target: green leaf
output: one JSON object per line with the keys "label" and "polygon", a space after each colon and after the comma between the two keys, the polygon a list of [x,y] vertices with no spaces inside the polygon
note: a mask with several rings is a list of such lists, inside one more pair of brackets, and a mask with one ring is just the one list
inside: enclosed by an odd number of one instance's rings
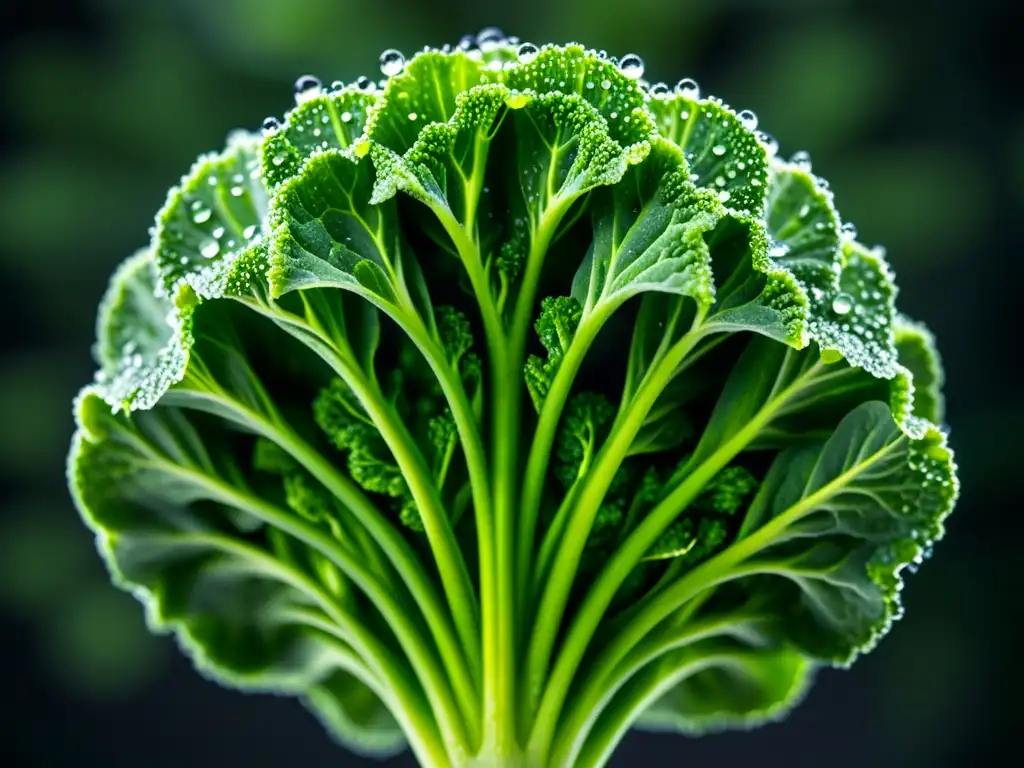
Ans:
{"label": "green leaf", "polygon": [[699,187],[713,191],[719,200],[741,214],[759,216],[762,210],[768,179],[766,150],[750,128],[746,127],[734,111],[715,98],[696,100],[682,93],[658,95],[651,99],[649,106],[660,134],[683,150],[693,182]]}
{"label": "green leaf", "polygon": [[279,618],[276,610],[306,603],[310,598],[288,582],[288,566],[274,563],[267,550],[247,543],[239,534],[261,523],[223,505],[227,497],[220,489],[232,489],[235,474],[230,452],[176,411],[164,409],[127,415],[113,413],[98,395],[86,390],[78,402],[78,429],[69,461],[69,478],[79,511],[97,536],[99,546],[117,585],[132,592],[145,604],[151,629],[162,632],[174,631],[199,668],[222,682],[242,687],[300,692],[330,669],[329,653],[299,628]]}
{"label": "green leaf", "polygon": [[377,694],[362,681],[347,671],[338,670],[333,672],[323,681],[311,686],[304,694],[304,703],[319,716],[322,722],[344,747],[358,754],[379,758],[391,757],[406,749],[406,740],[400,728]]}
{"label": "green leaf", "polygon": [[[784,648],[753,652],[748,650],[722,656],[718,662],[687,676],[646,708],[637,722],[637,727],[644,730],[675,731],[691,735],[699,735],[731,728],[751,728],[784,718],[801,700],[810,682],[812,666],[802,655],[793,650]],[[670,667],[673,660],[692,665],[700,650],[688,650],[669,657],[661,668]]]}
{"label": "green leaf", "polygon": [[159,285],[164,293],[173,295],[180,282],[207,277],[212,272],[221,270],[261,236],[261,227],[267,206],[267,194],[261,181],[258,166],[259,140],[251,134],[236,132],[229,137],[227,146],[223,153],[201,156],[178,186],[172,189],[164,206],[158,214],[153,247],[160,278]]}
{"label": "green leaf", "polygon": [[943,435],[930,427],[919,440],[908,437],[898,426],[885,402],[868,402],[851,411],[823,445],[782,451],[753,505],[756,514],[762,509],[768,514],[764,524],[747,538],[748,545],[764,545],[740,570],[763,575],[748,579],[747,588],[753,594],[768,595],[782,619],[778,632],[812,658],[844,665],[870,649],[900,615],[899,594],[902,570],[928,553],[933,543],[943,536],[943,522],[959,494],[954,465]]}
{"label": "green leaf", "polygon": [[663,142],[656,144],[651,156],[641,165],[630,171],[629,178],[596,196],[593,205],[594,241],[574,280],[572,294],[589,315],[601,302],[616,305],[643,291],[658,291],[691,297],[700,305],[710,305],[714,299],[710,251],[704,238],[718,225],[723,213],[721,206],[712,197],[698,193],[684,178],[684,170],[677,153]]}
{"label": "green leaf", "polygon": [[285,120],[279,128],[270,130],[265,136],[260,147],[260,165],[262,178],[269,189],[275,189],[278,185],[299,174],[306,160],[326,150],[339,150],[352,157],[365,150],[360,143],[369,113],[377,101],[377,96],[374,92],[349,86],[339,91],[313,97],[300,104],[285,116]]}
{"label": "green leaf", "polygon": [[934,337],[925,325],[913,321],[901,314],[897,314],[894,321],[895,344],[900,365],[908,369],[913,377],[913,415],[939,425],[944,421],[945,404],[942,389],[944,382],[944,373]]}
{"label": "green leaf", "polygon": [[293,290],[320,287],[336,287],[355,292],[379,304],[394,304],[404,290],[401,280],[400,234],[394,202],[372,206],[369,200],[374,181],[372,165],[367,161],[359,161],[338,150],[327,150],[309,159],[299,173],[277,188],[268,218],[272,225],[269,281],[274,296],[281,296]]}

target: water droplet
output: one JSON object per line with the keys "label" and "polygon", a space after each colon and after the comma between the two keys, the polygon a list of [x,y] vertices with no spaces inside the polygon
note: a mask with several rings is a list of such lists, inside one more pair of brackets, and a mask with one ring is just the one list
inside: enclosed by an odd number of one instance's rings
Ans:
{"label": "water droplet", "polygon": [[487,27],[478,34],[476,42],[483,52],[489,52],[497,49],[506,43],[506,37],[503,31],[496,27]]}
{"label": "water droplet", "polygon": [[264,135],[277,131],[281,126],[280,121],[275,117],[269,116],[263,120],[261,127]]}
{"label": "water droplet", "polygon": [[668,85],[662,82],[660,82],[653,85],[650,90],[651,95],[659,98],[663,98],[669,94],[670,90]]}
{"label": "water droplet", "polygon": [[713,146],[712,151],[714,155],[719,157],[723,156],[726,152],[726,147],[721,144]]}
{"label": "water droplet", "polygon": [[230,190],[230,194],[234,197],[240,197],[244,194],[244,189],[240,186],[233,186]]}
{"label": "water droplet", "polygon": [[799,212],[799,218],[803,219],[809,215],[811,208],[809,203],[804,203],[801,208]]}
{"label": "water droplet", "polygon": [[301,104],[319,95],[321,91],[322,84],[319,78],[311,75],[303,75],[296,80],[294,86],[294,93],[296,104]]}
{"label": "water droplet", "polygon": [[720,202],[725,203],[729,201],[731,197],[730,191],[726,190],[719,191],[717,196]]}
{"label": "water droplet", "polygon": [[839,315],[845,315],[849,313],[853,307],[853,299],[847,293],[838,294],[833,301],[832,308],[835,313]]}
{"label": "water droplet", "polygon": [[405,64],[405,59],[402,53],[395,49],[386,49],[380,56],[380,69],[383,74],[388,77],[396,76],[404,70]]}
{"label": "water droplet", "polygon": [[612,84],[610,80],[608,79],[604,79],[601,84],[601,87],[606,90],[610,89]]}
{"label": "water droplet", "polygon": [[357,88],[364,91],[372,91],[376,89],[375,83],[367,76],[359,76],[356,82]]}
{"label": "water droplet", "polygon": [[217,256],[220,250],[220,245],[215,239],[208,239],[203,241],[200,247],[200,252],[203,257],[211,259]]}
{"label": "water droplet", "polygon": [[255,233],[256,229],[256,225],[253,224],[246,227],[243,231],[243,236],[247,239],[251,239]]}
{"label": "water droplet", "polygon": [[334,93],[338,93],[344,89],[344,84],[342,80],[336,80],[331,83],[330,90]]}
{"label": "water droplet", "polygon": [[635,54],[628,54],[623,57],[619,63],[619,69],[626,77],[636,80],[642,77],[644,73],[644,64],[641,58]]}
{"label": "water droplet", "polygon": [[682,78],[677,84],[675,90],[681,96],[688,99],[695,100],[700,98],[700,89],[698,83],[694,80],[690,78]]}
{"label": "water droplet", "polygon": [[840,231],[841,235],[844,239],[851,240],[855,239],[857,235],[857,227],[851,222],[847,222],[842,225]]}
{"label": "water droplet", "polygon": [[353,117],[351,113],[346,111],[341,114],[340,118],[343,123],[350,123]]}
{"label": "water droplet", "polygon": [[757,131],[757,137],[764,146],[766,154],[769,159],[773,158],[778,153],[779,147],[779,142],[772,136],[762,131]]}
{"label": "water droplet", "polygon": [[477,46],[476,37],[470,33],[462,36],[458,44],[458,48],[462,50],[469,50]]}
{"label": "water droplet", "polygon": [[272,162],[274,166],[280,166],[284,163],[285,159],[285,155],[281,154],[277,154],[272,158]]}
{"label": "water droplet", "polygon": [[214,238],[219,240],[223,235],[226,229],[222,226],[217,226],[212,230],[212,234]]}
{"label": "water droplet", "polygon": [[788,244],[775,242],[769,249],[769,255],[773,258],[781,258],[787,255],[790,249]]}
{"label": "water droplet", "polygon": [[210,209],[201,207],[193,212],[193,221],[197,224],[204,223],[210,219],[212,215],[212,211]]}
{"label": "water droplet", "polygon": [[517,57],[520,62],[526,64],[530,63],[537,57],[539,50],[537,46],[531,43],[524,43],[517,49]]}
{"label": "water droplet", "polygon": [[810,171],[812,166],[810,154],[807,152],[802,150],[794,153],[789,161],[799,169],[805,171]]}
{"label": "water droplet", "polygon": [[758,123],[758,119],[755,113],[750,110],[742,110],[737,116],[741,123],[747,130],[754,131],[757,127]]}

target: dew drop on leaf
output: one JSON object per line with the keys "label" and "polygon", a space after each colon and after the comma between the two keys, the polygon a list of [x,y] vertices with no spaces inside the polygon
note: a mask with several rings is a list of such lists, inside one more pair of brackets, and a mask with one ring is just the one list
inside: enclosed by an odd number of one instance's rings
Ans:
{"label": "dew drop on leaf", "polygon": [[225,229],[223,226],[218,226],[213,229],[212,232],[213,237],[218,240],[224,235]]}
{"label": "dew drop on leaf", "polygon": [[243,188],[240,186],[233,186],[230,190],[230,194],[234,197],[241,197],[244,192]]}
{"label": "dew drop on leaf", "polygon": [[606,90],[610,89],[612,84],[610,80],[606,79],[601,82],[601,87]]}
{"label": "dew drop on leaf", "polygon": [[726,147],[721,144],[713,146],[712,151],[714,155],[719,157],[723,156],[726,152]]}
{"label": "dew drop on leaf", "polygon": [[256,229],[256,225],[252,224],[244,228],[242,235],[247,239],[252,238],[255,233]]}
{"label": "dew drop on leaf", "polygon": [[675,89],[677,94],[685,98],[693,100],[699,99],[700,95],[700,89],[698,83],[694,80],[690,78],[682,78],[677,84]]}
{"label": "dew drop on leaf", "polygon": [[207,208],[200,208],[194,211],[192,219],[196,224],[200,224],[204,223],[210,219],[212,214],[211,210]]}
{"label": "dew drop on leaf", "polygon": [[220,245],[215,239],[208,239],[203,241],[200,247],[200,252],[203,257],[211,259],[217,256],[220,250]]}
{"label": "dew drop on leaf", "polygon": [[619,69],[626,77],[636,80],[642,77],[644,73],[644,64],[641,58],[635,54],[628,54],[623,57],[619,63]]}
{"label": "dew drop on leaf", "polygon": [[650,90],[652,96],[659,97],[659,98],[667,96],[670,92],[668,85],[662,82],[660,82],[652,86]]}
{"label": "dew drop on leaf", "polygon": [[737,116],[743,126],[748,130],[752,131],[756,129],[758,124],[758,119],[755,113],[750,110],[742,110]]}
{"label": "dew drop on leaf", "polygon": [[832,308],[835,313],[839,315],[845,315],[849,313],[853,307],[853,301],[852,297],[845,293],[838,294],[833,301]]}
{"label": "dew drop on leaf", "polygon": [[404,70],[405,64],[405,59],[402,53],[395,49],[386,49],[380,56],[380,69],[383,74],[388,77],[396,76]]}
{"label": "dew drop on leaf", "polygon": [[294,85],[294,93],[296,104],[301,104],[319,95],[321,91],[322,85],[321,81],[317,77],[310,75],[303,75],[297,79]]}
{"label": "dew drop on leaf", "polygon": [[487,27],[478,34],[476,40],[477,44],[482,51],[487,52],[495,50],[506,43],[506,37],[503,31],[496,27]]}
{"label": "dew drop on leaf", "polygon": [[730,191],[726,190],[719,191],[717,196],[720,202],[724,203],[728,202],[731,197]]}
{"label": "dew drop on leaf", "polygon": [[840,232],[843,238],[849,240],[855,239],[857,235],[857,227],[851,222],[846,222],[841,226]]}
{"label": "dew drop on leaf", "polygon": [[769,159],[773,158],[778,153],[779,147],[779,143],[774,137],[767,133],[759,130],[756,135],[758,139],[764,147],[767,155]]}
{"label": "dew drop on leaf", "polygon": [[810,171],[812,166],[810,154],[807,152],[802,150],[794,153],[789,161],[799,169],[805,171]]}
{"label": "dew drop on leaf", "polygon": [[375,84],[369,77],[365,76],[360,76],[356,82],[356,86],[361,90],[366,91],[370,91],[375,90]]}
{"label": "dew drop on leaf", "polygon": [[276,131],[280,128],[281,124],[277,117],[269,116],[264,119],[261,125],[262,131],[265,135]]}
{"label": "dew drop on leaf", "polygon": [[520,45],[517,51],[517,58],[522,63],[527,64],[533,61],[539,53],[539,50],[536,45],[527,42]]}

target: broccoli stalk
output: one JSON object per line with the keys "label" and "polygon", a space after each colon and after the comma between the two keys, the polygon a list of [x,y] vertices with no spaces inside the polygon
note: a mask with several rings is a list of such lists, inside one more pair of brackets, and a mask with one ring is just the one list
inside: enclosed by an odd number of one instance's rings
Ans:
{"label": "broccoli stalk", "polygon": [[410,748],[422,764],[434,766],[601,766],[630,727],[655,726],[690,733],[775,720],[797,704],[820,665],[844,666],[872,648],[900,615],[901,573],[930,554],[959,493],[955,467],[943,430],[942,371],[931,334],[896,311],[894,279],[881,252],[861,245],[841,223],[827,186],[801,160],[785,162],[752,114],[700,96],[688,80],[675,90],[643,82],[639,57],[614,58],[579,46],[523,45],[491,29],[455,48],[383,56],[384,88],[365,81],[327,91],[307,75],[285,120],[266,119],[262,134],[235,133],[222,153],[201,157],[159,211],[152,243],[118,268],[99,310],[96,379],[79,395],[68,476],[74,499],[116,583],[143,601],[153,630],[175,633],[199,670],[224,684],[297,696],[345,745],[378,755]]}

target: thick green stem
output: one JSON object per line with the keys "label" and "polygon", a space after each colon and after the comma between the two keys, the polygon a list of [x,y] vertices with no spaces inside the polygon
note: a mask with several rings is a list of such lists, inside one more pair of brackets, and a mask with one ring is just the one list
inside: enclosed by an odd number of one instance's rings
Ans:
{"label": "thick green stem", "polygon": [[[774,389],[765,404],[745,426],[720,446],[651,511],[618,549],[603,569],[584,600],[568,633],[548,683],[531,740],[532,745],[543,752],[548,748],[555,728],[549,723],[558,718],[568,689],[593,635],[621,585],[664,530],[697,496],[712,478],[755,439],[785,404],[811,380],[818,369],[814,367],[781,391]],[[691,571],[683,580],[659,595],[641,615],[655,605],[661,605],[665,595],[671,593],[695,572]],[[634,618],[622,632],[635,637],[638,619]],[[606,661],[595,665],[595,670],[611,670]],[[646,378],[637,393],[638,398],[648,382]],[[651,378],[659,380],[664,372]],[[658,368],[668,368],[664,362]]]}
{"label": "thick green stem", "polygon": [[[454,535],[449,519],[427,465],[413,439],[377,386],[360,367],[345,339],[338,339],[315,322],[303,323],[293,316],[280,310],[270,315],[285,329],[316,352],[345,382],[357,397],[394,457],[407,483],[420,513],[463,648],[463,654],[445,661],[454,665],[452,673],[477,680],[470,670],[477,669],[479,662],[478,647],[479,629],[476,597],[465,559]],[[476,709],[475,696],[461,703],[471,719]],[[469,670],[465,669],[465,656],[469,659]]]}
{"label": "thick green stem", "polygon": [[[324,629],[347,642],[367,666],[366,671],[373,674],[367,681],[375,681],[383,700],[393,702],[393,712],[417,757],[425,765],[452,766],[452,760],[439,738],[437,727],[411,673],[354,614],[346,611],[318,584],[303,574],[256,547],[228,537],[215,534],[188,533],[184,534],[159,534],[155,537],[169,543],[210,548],[250,561],[259,572],[298,589],[313,599],[330,619],[333,625]],[[283,512],[274,512],[268,518],[287,523],[293,517]],[[234,489],[223,488],[230,495]]]}
{"label": "thick green stem", "polygon": [[[590,348],[604,324],[618,305],[614,302],[598,303],[594,311],[582,318],[554,377],[541,409],[528,456],[522,485],[523,495],[520,507],[518,538],[519,595],[523,597],[530,593],[530,575],[538,570],[534,565],[536,528],[552,449],[560,419],[577,374]],[[541,552],[549,550],[550,546],[543,546]],[[543,542],[548,545],[548,538]]]}
{"label": "thick green stem", "polygon": [[383,586],[366,567],[322,530],[260,498],[240,491],[228,484],[190,469],[165,463],[164,470],[181,476],[210,493],[217,501],[252,515],[263,522],[295,537],[323,555],[333,563],[363,592],[392,628],[440,720],[449,752],[456,755],[470,750],[469,736],[464,731],[463,722],[451,694],[448,677],[432,655],[432,643],[420,630],[406,606],[400,603],[397,596]]}
{"label": "thick green stem", "polygon": [[[693,328],[674,345],[657,366],[652,368],[639,387],[629,407],[616,421],[590,472],[578,497],[571,521],[563,538],[537,612],[538,616],[530,647],[528,671],[531,691],[541,690],[580,559],[594,519],[614,476],[655,403],[672,378],[676,369],[701,337],[699,327],[704,313],[698,312]],[[550,742],[564,695],[594,628],[576,629],[580,622],[579,618],[574,624],[576,635],[570,634],[569,640],[582,638],[581,647],[564,647],[544,693],[530,739],[531,748],[544,754]]]}

